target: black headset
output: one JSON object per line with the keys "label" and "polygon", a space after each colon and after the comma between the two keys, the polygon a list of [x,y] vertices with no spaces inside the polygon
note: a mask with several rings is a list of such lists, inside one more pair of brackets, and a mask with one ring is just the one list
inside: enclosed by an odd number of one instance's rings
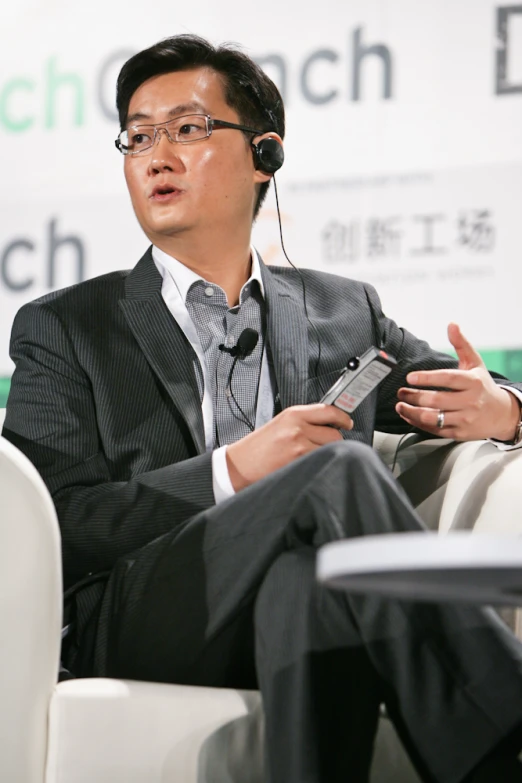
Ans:
{"label": "black headset", "polygon": [[274,138],[266,137],[256,144],[252,143],[255,168],[269,174],[273,174],[280,169],[284,161],[284,153],[282,145]]}
{"label": "black headset", "polygon": [[[267,137],[255,144],[252,141],[252,145],[255,169],[260,170],[268,174],[273,174],[279,170],[283,164],[284,160],[284,153],[282,145],[274,138]],[[278,125],[274,111],[267,106],[258,91],[252,83],[240,79],[238,83],[245,91],[251,103],[259,109],[268,120],[267,124],[271,126],[275,132]]]}

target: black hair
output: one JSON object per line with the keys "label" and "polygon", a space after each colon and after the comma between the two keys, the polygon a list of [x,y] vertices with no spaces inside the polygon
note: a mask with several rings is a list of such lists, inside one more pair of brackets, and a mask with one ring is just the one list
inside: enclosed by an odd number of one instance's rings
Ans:
{"label": "black hair", "polygon": [[[123,66],[118,76],[116,102],[121,130],[125,129],[131,99],[136,90],[146,81],[152,77],[167,73],[205,67],[212,69],[222,77],[226,103],[236,111],[242,124],[257,128],[263,132],[275,131],[284,139],[285,127],[285,116],[282,98],[275,84],[253,60],[233,44],[224,44],[216,47],[203,38],[195,35],[184,34],[165,39],[131,57]],[[267,182],[261,183],[254,211],[255,219],[270,187]]]}

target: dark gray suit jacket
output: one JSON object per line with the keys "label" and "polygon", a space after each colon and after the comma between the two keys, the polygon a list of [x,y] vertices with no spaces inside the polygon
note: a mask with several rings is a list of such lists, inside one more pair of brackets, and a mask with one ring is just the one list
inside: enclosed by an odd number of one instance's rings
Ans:
{"label": "dark gray suit jacket", "polygon": [[[29,457],[43,477],[53,497],[61,524],[65,587],[89,575],[111,569],[120,557],[141,547],[214,503],[210,453],[205,453],[202,411],[191,359],[192,349],[161,297],[162,280],[148,251],[132,271],[111,273],[43,297],[21,308],[12,331],[11,356],[16,363],[3,434]],[[308,314],[320,335],[321,356],[318,364],[318,339],[304,315],[302,281],[293,269],[262,266],[267,308],[267,337],[282,408],[318,400],[336,378],[351,356],[363,353],[371,344],[380,345],[399,360],[396,371],[354,413],[355,430],[344,435],[371,444],[373,429],[399,432],[408,429],[394,411],[396,392],[410,369],[455,366],[454,360],[431,349],[383,315],[375,290],[367,284],[304,269]]]}

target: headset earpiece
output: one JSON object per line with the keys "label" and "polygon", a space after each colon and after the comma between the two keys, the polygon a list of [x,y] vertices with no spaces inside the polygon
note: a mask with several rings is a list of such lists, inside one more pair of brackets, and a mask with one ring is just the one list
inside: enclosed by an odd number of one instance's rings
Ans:
{"label": "headset earpiece", "polygon": [[269,174],[273,174],[280,169],[284,161],[284,153],[282,145],[274,138],[267,137],[263,139],[257,144],[252,144],[255,168]]}

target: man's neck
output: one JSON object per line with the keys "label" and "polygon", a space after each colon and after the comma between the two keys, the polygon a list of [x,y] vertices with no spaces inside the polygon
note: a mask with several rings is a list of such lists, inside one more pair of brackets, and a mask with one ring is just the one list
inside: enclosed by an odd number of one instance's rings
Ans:
{"label": "man's neck", "polygon": [[210,282],[220,286],[225,292],[229,306],[232,307],[239,303],[241,289],[250,277],[252,262],[251,258],[250,241],[237,245],[228,242],[225,250],[218,246],[208,247],[202,244],[195,246],[192,240],[190,244],[183,242],[183,238],[159,238],[153,237],[152,241],[159,249],[175,258],[199,276]]}

